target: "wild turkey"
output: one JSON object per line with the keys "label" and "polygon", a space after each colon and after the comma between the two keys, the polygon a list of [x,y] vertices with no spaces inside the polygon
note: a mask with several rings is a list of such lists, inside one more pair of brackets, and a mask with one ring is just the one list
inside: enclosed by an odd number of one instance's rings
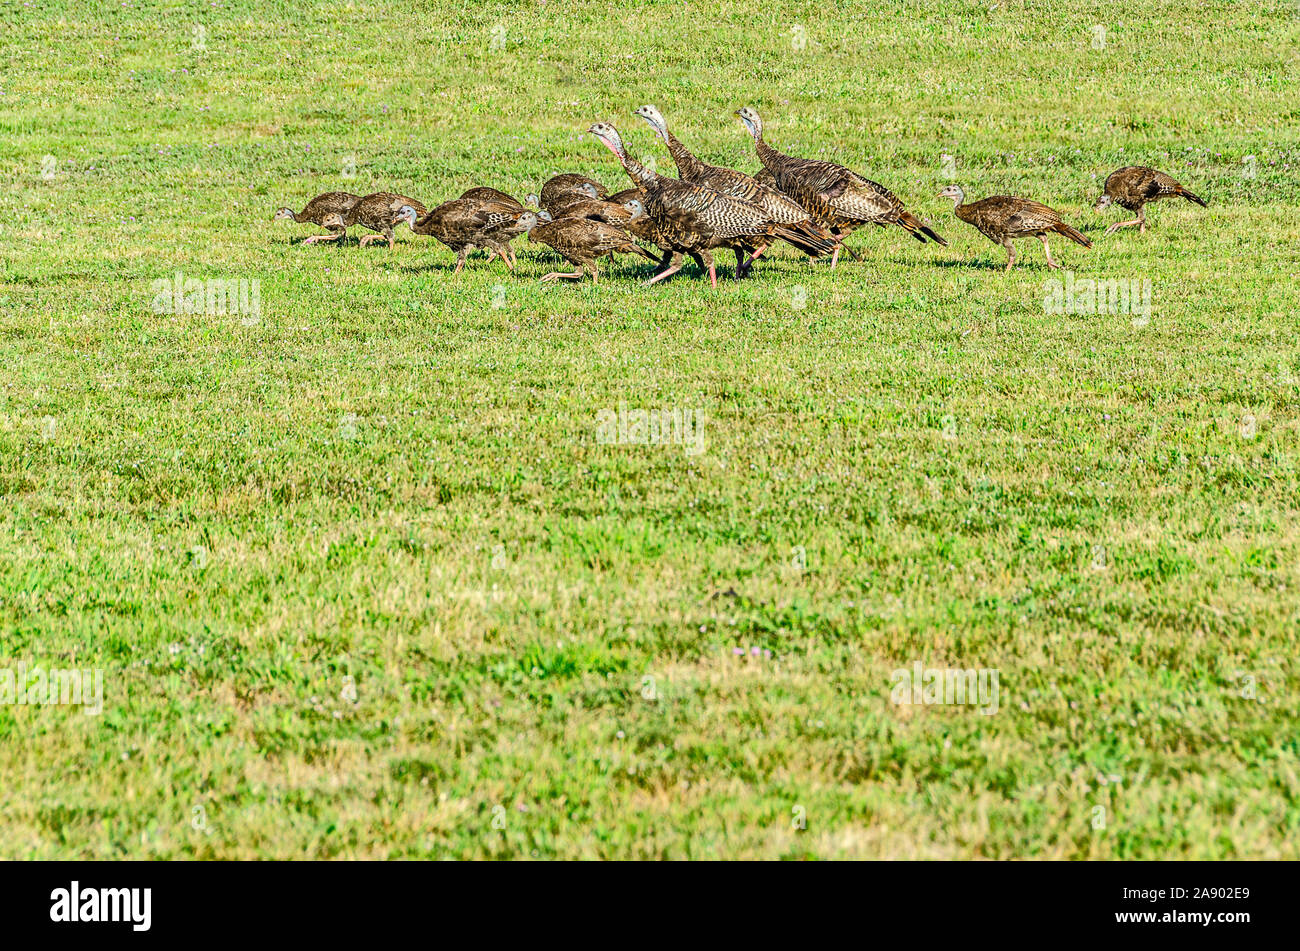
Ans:
{"label": "wild turkey", "polygon": [[563,173],[553,177],[544,183],[538,202],[538,206],[555,214],[554,206],[568,200],[573,200],[575,196],[580,195],[585,198],[604,199],[608,191],[598,182],[586,176],[575,173]]}
{"label": "wild turkey", "polygon": [[561,212],[556,218],[582,218],[622,227],[631,218],[631,213],[624,205],[607,200],[588,199],[564,205]]}
{"label": "wild turkey", "polygon": [[549,245],[577,267],[573,273],[551,272],[542,277],[542,281],[562,279],[581,279],[586,270],[590,270],[594,283],[598,283],[598,271],[595,260],[602,255],[616,253],[636,253],[657,264],[656,258],[638,245],[626,231],[615,226],[584,218],[559,218],[550,222],[536,224],[529,229],[529,241]]}
{"label": "wild turkey", "polygon": [[422,217],[418,217],[415,207],[407,205],[398,210],[398,220],[409,224],[413,233],[433,237],[457,253],[457,262],[453,273],[459,273],[464,266],[469,252],[479,247],[498,253],[509,264],[509,258],[501,246],[501,242],[492,232],[511,225],[522,225],[522,230],[526,230],[536,222],[536,216],[533,212],[504,203],[457,199],[440,205]]}
{"label": "wild turkey", "polygon": [[712,286],[716,287],[716,268],[709,250],[720,247],[745,248],[758,245],[752,257],[760,254],[774,240],[780,238],[810,253],[831,251],[834,245],[807,223],[790,225],[774,222],[761,208],[743,200],[723,195],[705,187],[658,175],[630,158],[617,131],[608,123],[597,123],[588,130],[614,153],[630,176],[644,191],[644,209],[671,251],[677,252],[671,264],[646,283],[656,283],[681,269],[679,253],[689,253],[708,269]]}
{"label": "wild turkey", "polygon": [[[807,209],[814,219],[829,230],[840,244],[856,228],[871,223],[884,227],[890,224],[897,224],[922,243],[929,239],[946,246],[947,242],[907,210],[890,190],[840,165],[819,160],[803,159],[783,154],[767,145],[762,136],[762,122],[756,111],[747,106],[737,112],[755,141],[756,151],[765,168],[771,173],[779,190]],[[839,244],[832,258],[832,269],[838,260]]]}
{"label": "wild turkey", "polygon": [[[682,263],[682,251],[676,250],[671,236],[653,222],[646,212],[642,199],[636,196],[623,202],[622,206],[629,215],[620,227],[639,240],[658,247],[662,254],[656,274],[671,267],[679,270]],[[687,251],[703,271],[708,269],[702,256],[696,252]]]}
{"label": "wild turkey", "polygon": [[1120,228],[1138,225],[1140,234],[1146,230],[1145,205],[1149,202],[1172,196],[1182,197],[1203,207],[1207,207],[1207,202],[1188,190],[1169,175],[1148,167],[1128,166],[1113,172],[1106,180],[1103,194],[1096,203],[1095,210],[1100,212],[1114,203],[1128,210],[1138,212],[1135,219],[1111,224],[1106,231],[1107,236]]}
{"label": "wild turkey", "polygon": [[[616,203],[610,199],[581,201],[563,206],[562,213],[557,217],[566,218],[583,218],[614,226],[631,233],[633,219],[644,217],[644,207],[639,199],[632,198],[624,203]],[[658,245],[658,241],[647,231],[643,230],[640,236],[651,243]],[[609,256],[610,264],[614,262],[614,252],[610,251]],[[639,189],[634,192],[639,195]]]}
{"label": "wild turkey", "polygon": [[1058,233],[1088,249],[1093,245],[1083,234],[1062,221],[1059,214],[1051,208],[1036,201],[1011,196],[993,196],[965,205],[962,188],[950,184],[938,194],[954,200],[954,212],[958,218],[970,224],[995,243],[1003,246],[1008,252],[1007,272],[1015,264],[1014,238],[1036,236],[1042,242],[1048,264],[1052,269],[1061,267],[1052,258],[1048,244],[1048,233]]}
{"label": "wild turkey", "polygon": [[424,206],[414,199],[393,193],[380,192],[365,196],[352,207],[344,216],[345,228],[358,223],[378,234],[364,235],[359,242],[362,247],[374,241],[385,240],[390,248],[393,244],[395,227],[399,222],[397,211],[404,206],[414,207],[419,215],[423,215],[425,211]]}
{"label": "wild turkey", "polygon": [[[281,207],[274,214],[273,221],[286,219],[301,223],[311,223],[324,227],[324,220],[327,215],[336,214],[344,216],[361,200],[360,196],[344,192],[327,192],[319,195],[308,202],[301,213],[297,213],[288,207]],[[303,243],[308,244],[320,241],[338,241],[345,236],[345,225],[334,229],[331,235],[315,235],[306,239]]]}
{"label": "wild turkey", "polygon": [[811,220],[809,213],[795,201],[771,186],[761,184],[752,177],[739,171],[706,163],[693,154],[669,131],[661,114],[653,105],[639,107],[636,113],[648,122],[669,149],[682,180],[707,187],[722,194],[746,200],[766,210],[776,222],[792,224]]}
{"label": "wild turkey", "polygon": [[542,200],[541,207],[549,212],[556,218],[566,216],[569,206],[584,202],[601,200],[598,196],[600,190],[591,183],[584,183],[571,190],[552,194],[547,200]]}
{"label": "wild turkey", "polygon": [[[500,247],[491,247],[487,260],[489,263],[498,253],[512,270],[517,260],[510,242],[526,230],[515,221],[506,221],[499,227],[489,232],[485,237],[494,239]],[[513,207],[520,212],[526,210],[524,205],[512,196],[494,188],[488,187],[476,187],[468,190],[460,196],[460,200],[475,201],[484,203],[495,202]]]}
{"label": "wild turkey", "polygon": [[633,187],[607,196],[604,200],[621,205],[625,205],[628,202],[635,199],[640,200],[643,196],[642,190],[638,187]]}
{"label": "wild turkey", "polygon": [[[762,185],[746,174],[732,169],[707,164],[690,152],[668,129],[665,121],[654,105],[646,105],[636,109],[636,114],[644,118],[664,142],[673,158],[682,180],[709,188],[721,194],[745,200],[763,209],[773,221],[785,224],[808,223],[819,230],[825,239],[835,242],[829,232],[812,222],[809,213],[799,204],[774,188]],[[738,249],[738,268],[743,265]]]}
{"label": "wild turkey", "polygon": [[468,190],[458,197],[463,200],[496,201],[516,205],[523,209],[523,204],[510,195],[494,188],[488,187],[475,187]]}

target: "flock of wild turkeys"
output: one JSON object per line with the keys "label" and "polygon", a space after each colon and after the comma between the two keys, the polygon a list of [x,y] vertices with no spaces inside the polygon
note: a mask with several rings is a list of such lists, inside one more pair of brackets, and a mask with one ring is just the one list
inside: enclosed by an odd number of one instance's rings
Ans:
{"label": "flock of wild turkeys", "polygon": [[[299,214],[285,206],[273,217],[317,224],[332,233],[308,238],[305,243],[342,240],[348,227],[357,223],[377,233],[362,237],[361,244],[384,239],[391,248],[395,228],[406,222],[415,234],[432,236],[457,253],[456,273],[472,250],[480,249],[514,267],[513,239],[527,232],[529,241],[547,244],[575,266],[574,272],[550,272],[541,280],[580,279],[588,269],[598,282],[597,258],[618,253],[639,254],[659,265],[647,284],[656,283],[679,271],[688,255],[717,283],[713,249],[732,249],[739,279],[778,238],[813,258],[829,254],[834,269],[846,237],[864,224],[897,225],[920,241],[947,242],[909,211],[889,189],[835,163],[785,155],[764,142],[761,118],[748,106],[736,112],[752,136],[763,168],[754,175],[704,163],[676,138],[655,106],[645,105],[636,110],[668,147],[681,178],[660,175],[631,158],[614,126],[597,122],[588,131],[612,151],[632,180],[633,187],[611,196],[599,182],[577,173],[557,174],[526,200],[536,211],[495,188],[479,187],[430,210],[411,197],[385,192],[360,197],[340,191],[317,195]],[[1034,236],[1042,242],[1048,266],[1058,268],[1048,246],[1048,235],[1059,234],[1086,248],[1092,243],[1045,204],[1017,197],[994,196],[967,204],[962,188],[950,184],[939,195],[953,199],[955,215],[1007,250],[1007,271],[1016,263],[1013,239]],[[1146,203],[1175,195],[1204,206],[1205,202],[1166,174],[1150,168],[1129,165],[1110,174],[1096,210],[1118,204],[1138,217],[1111,225],[1105,233],[1136,224],[1144,232]],[[637,240],[660,249],[656,257]]]}

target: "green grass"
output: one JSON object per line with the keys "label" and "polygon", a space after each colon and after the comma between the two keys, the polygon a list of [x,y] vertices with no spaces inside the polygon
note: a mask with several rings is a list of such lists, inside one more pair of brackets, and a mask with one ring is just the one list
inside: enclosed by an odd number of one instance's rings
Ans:
{"label": "green grass", "polygon": [[[1299,483],[1300,8],[1292,3],[826,3],[604,4],[37,2],[0,4],[0,494],[0,665],[104,668],[105,711],[0,705],[0,852],[7,857],[803,857],[1296,858],[1300,834],[1297,676]],[[712,289],[693,270],[643,289],[644,262],[622,259],[595,286],[538,284],[561,261],[524,241],[515,275],[478,257],[454,279],[450,251],[402,231],[395,249],[300,245],[316,229],[268,219],[329,189],[405,191],[432,205],[482,183],[523,195],[557,170],[586,171],[621,189],[627,179],[585,128],[613,120],[638,154],[672,165],[632,109],[655,102],[683,142],[716,162],[758,168],[735,108],[753,103],[782,151],[837,159],[890,186],[952,244],[941,250],[874,228],[850,240],[863,257],[832,272],[779,249],[745,282]],[[1048,202],[1096,242],[1091,252],[1060,240],[1052,250],[1075,277],[1151,280],[1153,314],[1045,314],[1047,270],[1034,241],[1007,275],[1002,251],[950,215],[942,154],[971,198],[1007,192]],[[1108,236],[1092,206],[1107,172],[1130,163],[1157,165],[1211,201],[1152,205],[1153,231]],[[999,670],[1000,710],[891,704],[891,672],[914,664]],[[597,443],[596,413],[619,406],[702,410],[706,451]],[[261,318],[154,313],[152,282],[175,275],[260,281]]]}

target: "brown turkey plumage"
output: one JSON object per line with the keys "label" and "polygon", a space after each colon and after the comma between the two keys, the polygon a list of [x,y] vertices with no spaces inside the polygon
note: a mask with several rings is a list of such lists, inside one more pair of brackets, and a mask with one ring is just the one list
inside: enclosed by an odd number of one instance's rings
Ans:
{"label": "brown turkey plumage", "polygon": [[616,226],[622,228],[631,217],[631,213],[624,205],[606,200],[591,199],[564,205],[562,214],[554,217],[561,218],[583,218]]}
{"label": "brown turkey plumage", "polygon": [[[488,263],[495,256],[500,255],[511,270],[518,261],[510,242],[517,236],[524,233],[526,229],[520,225],[518,219],[504,221],[484,234],[486,240],[490,241],[489,248]],[[509,206],[520,212],[526,210],[525,206],[512,196],[494,188],[488,187],[476,187],[468,190],[461,195],[459,200],[487,203],[496,203]]]}
{"label": "brown turkey plumage", "polygon": [[[922,243],[929,239],[945,246],[947,242],[905,208],[900,200],[888,189],[838,164],[819,160],[803,159],[781,153],[769,146],[763,139],[761,120],[756,111],[747,106],[736,112],[754,139],[758,157],[775,181],[777,188],[804,208],[841,243],[856,228],[873,223],[883,227],[893,224],[901,227]],[[832,261],[832,268],[837,263],[839,247],[838,243]]]}
{"label": "brown turkey plumage", "polygon": [[[657,247],[662,253],[656,273],[673,266],[680,267],[683,253],[675,248],[671,235],[656,225],[646,213],[642,196],[625,200],[622,205],[630,217],[622,224],[623,229],[637,239]],[[697,254],[689,252],[703,270],[708,270],[702,258]]]}
{"label": "brown turkey plumage", "polygon": [[481,186],[469,189],[458,197],[462,200],[495,201],[516,205],[523,209],[523,204],[509,194],[494,188]]}
{"label": "brown turkey plumage", "polygon": [[480,247],[500,255],[510,267],[510,260],[497,234],[503,227],[522,226],[520,230],[526,230],[537,220],[534,212],[503,202],[486,202],[458,199],[440,205],[425,215],[417,218],[416,209],[408,204],[399,210],[398,219],[409,224],[413,233],[433,237],[457,253],[457,261],[453,273],[458,273],[464,266],[469,253]]}
{"label": "brown turkey plumage", "polygon": [[671,264],[646,283],[656,283],[680,269],[680,253],[689,253],[707,267],[712,285],[716,287],[716,268],[709,250],[719,247],[744,248],[756,245],[755,257],[778,238],[814,253],[832,251],[834,245],[822,236],[822,232],[806,223],[790,225],[773,222],[765,211],[754,204],[699,186],[657,174],[630,158],[615,128],[606,123],[597,123],[588,130],[617,157],[631,178],[644,192],[644,209],[675,255]]}
{"label": "brown turkey plumage", "polygon": [[604,200],[618,204],[623,205],[634,199],[640,200],[643,196],[642,190],[638,187],[633,187],[607,196]]}
{"label": "brown turkey plumage", "polygon": [[423,215],[425,210],[421,203],[409,197],[393,193],[379,192],[365,196],[343,215],[346,228],[358,223],[378,234],[364,235],[359,242],[363,246],[375,241],[384,240],[391,249],[394,241],[394,230],[400,220],[397,214],[400,208],[407,206],[414,207],[418,214]]}
{"label": "brown turkey plumage", "polygon": [[557,210],[564,203],[576,200],[604,199],[608,193],[604,186],[589,177],[576,173],[562,173],[551,178],[544,183],[538,202],[539,207],[558,217]]}
{"label": "brown turkey plumage", "polygon": [[[821,232],[824,238],[833,242],[831,234],[812,221],[809,212],[791,198],[739,171],[706,163],[693,154],[670,132],[664,119],[655,106],[645,105],[634,111],[647,122],[667,147],[677,167],[680,178],[684,181],[703,186],[719,193],[747,201],[763,209],[773,221],[785,224],[807,223]],[[741,251],[737,249],[737,267],[742,265]]]}
{"label": "brown turkey plumage", "polygon": [[[362,200],[360,196],[344,192],[327,192],[316,196],[306,205],[301,213],[294,212],[290,207],[281,207],[274,213],[273,220],[291,220],[301,223],[311,223],[324,227],[325,216],[336,215],[345,216],[356,204]],[[320,241],[338,241],[345,236],[346,224],[332,225],[330,235],[315,235],[307,238],[303,243],[308,244]]]}
{"label": "brown turkey plumage", "polygon": [[543,203],[542,208],[552,214],[554,218],[569,216],[569,210],[572,206],[594,201],[602,201],[597,196],[599,191],[589,183],[585,183],[575,190],[553,195],[547,202]]}
{"label": "brown turkey plumage", "polygon": [[1115,203],[1128,210],[1138,212],[1135,219],[1114,223],[1104,232],[1108,235],[1121,228],[1137,225],[1141,234],[1146,230],[1145,205],[1150,202],[1168,197],[1182,197],[1205,208],[1208,203],[1188,190],[1169,175],[1149,167],[1127,166],[1114,171],[1106,180],[1103,193],[1096,203],[1095,210],[1100,212]]}
{"label": "brown turkey plumage", "polygon": [[1013,242],[1015,238],[1034,236],[1042,242],[1047,262],[1052,269],[1061,267],[1051,257],[1047,234],[1058,233],[1086,248],[1091,248],[1092,244],[1083,234],[1064,222],[1055,210],[1036,201],[1010,196],[993,196],[968,204],[964,203],[964,192],[959,186],[951,185],[944,188],[939,195],[954,200],[954,214],[961,220],[970,224],[996,244],[1003,246],[1008,253],[1007,272],[1011,269],[1016,260]]}
{"label": "brown turkey plumage", "polygon": [[585,271],[590,270],[594,283],[598,283],[598,271],[595,261],[602,255],[616,253],[635,253],[655,262],[654,256],[640,247],[625,230],[616,226],[584,218],[570,217],[537,224],[529,229],[529,241],[548,245],[576,266],[573,273],[553,272],[543,276],[542,281],[562,279],[581,279]]}

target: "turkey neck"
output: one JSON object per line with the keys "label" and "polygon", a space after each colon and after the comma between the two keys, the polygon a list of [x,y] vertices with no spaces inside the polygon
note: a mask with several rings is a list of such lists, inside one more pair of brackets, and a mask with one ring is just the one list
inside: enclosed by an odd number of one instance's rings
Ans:
{"label": "turkey neck", "polygon": [[677,167],[681,179],[689,181],[703,170],[703,163],[695,156],[669,131],[665,127],[664,134],[666,145]]}
{"label": "turkey neck", "polygon": [[618,158],[634,182],[639,185],[654,185],[658,179],[657,175],[634,160],[627,154],[626,148],[620,140],[617,146],[608,145]]}
{"label": "turkey neck", "polygon": [[775,173],[776,168],[785,156],[770,146],[764,141],[761,131],[753,134],[757,154],[765,168]]}

